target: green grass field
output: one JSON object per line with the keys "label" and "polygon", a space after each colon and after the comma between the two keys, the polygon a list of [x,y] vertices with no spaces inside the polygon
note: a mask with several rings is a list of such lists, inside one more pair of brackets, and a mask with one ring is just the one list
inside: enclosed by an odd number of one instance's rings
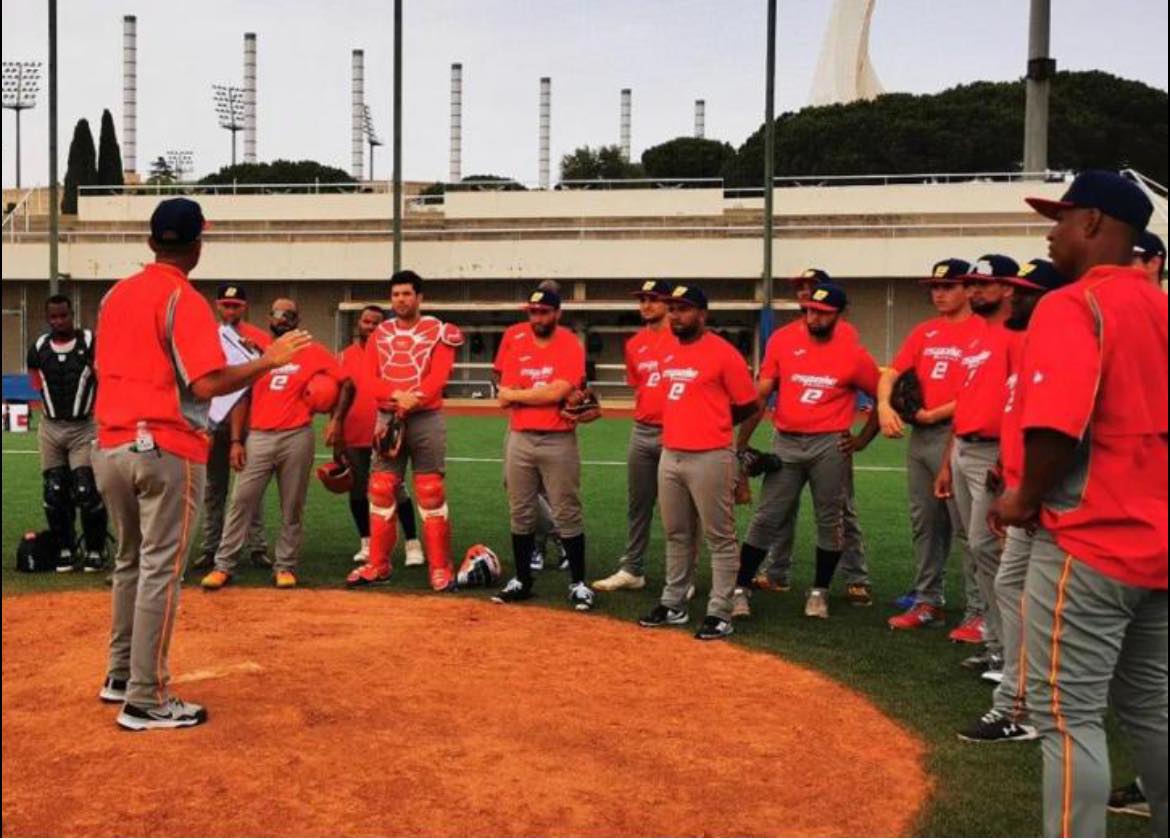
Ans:
{"label": "green grass field", "polygon": [[[928,743],[928,770],[936,780],[935,793],[916,828],[923,835],[1038,835],[1040,831],[1040,753],[1037,743],[984,746],[960,743],[953,733],[989,708],[991,686],[958,667],[969,650],[948,643],[942,631],[892,634],[884,622],[894,611],[890,603],[909,584],[912,568],[901,443],[879,439],[857,459],[856,489],[877,603],[870,609],[850,608],[839,595],[832,602],[829,622],[811,621],[802,616],[803,590],[812,580],[810,502],[803,503],[792,593],[760,593],[753,599],[753,619],[739,623],[732,642],[769,652],[822,671],[863,694]],[[507,505],[501,483],[502,418],[449,418],[449,496],[457,561],[470,544],[490,544],[511,568]],[[582,429],[583,487],[590,580],[610,572],[624,545],[626,496],[624,462],[629,420],[604,420]],[[3,594],[8,595],[72,588],[102,589],[104,575],[26,575],[13,572],[15,545],[25,530],[44,528],[35,434],[3,435]],[[314,480],[309,494],[305,545],[301,563],[303,586],[339,587],[350,567],[357,540],[345,498],[329,494]],[[631,622],[631,640],[641,631],[632,622],[654,604],[662,582],[662,538],[657,524],[650,551],[648,588],[599,597],[598,615]],[[744,726],[784,726],[789,719],[816,713],[812,696],[807,707],[745,709]],[[564,574],[548,569],[537,580],[540,605],[566,609]],[[380,591],[427,588],[424,568],[397,569],[394,585]],[[948,579],[949,622],[958,620],[962,598],[956,560]],[[1145,835],[1148,821],[1111,816],[1111,835]],[[1111,726],[1116,778],[1128,780],[1131,769],[1115,726]],[[243,585],[269,585],[269,575],[242,562],[237,581]],[[278,522],[275,490],[269,489],[267,519],[271,545]],[[700,566],[700,603],[709,579],[705,559]],[[857,790],[858,797],[881,796],[881,789]],[[810,742],[802,763],[817,755],[817,745]],[[747,526],[748,510],[740,508],[740,533]],[[702,609],[692,610],[692,625],[697,626]],[[475,591],[458,596],[487,597],[489,592]],[[758,444],[766,444],[767,432],[761,428]],[[5,636],[4,645],[20,643]]]}

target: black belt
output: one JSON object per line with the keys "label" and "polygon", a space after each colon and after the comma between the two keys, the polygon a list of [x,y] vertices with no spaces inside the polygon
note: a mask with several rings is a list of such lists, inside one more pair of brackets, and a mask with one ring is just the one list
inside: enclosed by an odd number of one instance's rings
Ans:
{"label": "black belt", "polygon": [[992,437],[975,434],[968,434],[966,435],[959,435],[959,439],[964,442],[971,443],[999,443],[999,437]]}

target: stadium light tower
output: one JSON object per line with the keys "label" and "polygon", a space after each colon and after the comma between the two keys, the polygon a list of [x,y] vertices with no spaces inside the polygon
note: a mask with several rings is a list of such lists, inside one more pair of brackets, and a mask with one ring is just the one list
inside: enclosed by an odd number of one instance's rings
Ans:
{"label": "stadium light tower", "polygon": [[369,107],[368,105],[363,104],[363,133],[369,146],[369,180],[374,181],[374,149],[378,146],[384,145],[384,142],[375,132]]}
{"label": "stadium light tower", "polygon": [[236,166],[236,134],[245,128],[245,103],[244,99],[245,91],[239,87],[213,84],[213,99],[220,126],[231,133],[231,165]]}
{"label": "stadium light tower", "polygon": [[182,183],[184,174],[189,175],[193,170],[193,152],[190,150],[168,150],[165,154],[165,158],[170,168],[174,174],[175,182]]}
{"label": "stadium light tower", "polygon": [[2,71],[3,108],[15,112],[15,184],[17,189],[21,189],[21,111],[35,107],[40,80],[41,62],[21,61],[16,62],[4,61]]}

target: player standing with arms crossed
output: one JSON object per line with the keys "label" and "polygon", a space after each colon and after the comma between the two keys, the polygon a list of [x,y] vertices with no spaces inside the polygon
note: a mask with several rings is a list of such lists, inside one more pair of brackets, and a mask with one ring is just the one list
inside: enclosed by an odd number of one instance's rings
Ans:
{"label": "player standing with arms crossed", "polygon": [[370,521],[370,559],[346,577],[348,587],[361,587],[388,582],[392,573],[391,555],[397,538],[396,515],[397,500],[409,460],[413,474],[415,495],[420,511],[430,585],[434,591],[453,591],[457,585],[451,555],[451,531],[445,485],[446,430],[442,412],[443,392],[454,364],[456,349],[463,344],[464,336],[457,326],[421,313],[423,279],[412,270],[402,270],[390,277],[391,308],[394,316],[380,324],[367,341],[365,377],[361,386],[369,388],[379,405],[373,444],[375,455],[368,486]]}
{"label": "player standing with arms crossed", "polygon": [[1133,738],[1135,760],[1151,810],[1153,836],[1167,835],[1167,375],[1167,297],[1130,263],[1134,244],[1152,214],[1152,204],[1138,185],[1112,172],[1091,171],[1080,174],[1059,201],[1028,199],[1034,209],[1057,222],[1047,235],[1053,265],[1074,282],[1046,296],[1035,311],[1025,343],[1020,397],[1025,441],[1024,470],[1019,489],[1000,498],[995,512],[1006,525],[1028,526],[1038,518],[1043,527],[1033,542],[1025,586],[1028,702],[1041,734],[1044,760],[1044,828],[1050,836],[1104,836],[1111,764],[1103,719],[1107,703]]}
{"label": "player standing with arms crossed", "polygon": [[699,287],[679,285],[672,290],[668,303],[670,327],[680,345],[663,356],[661,367],[667,390],[663,413],[663,430],[658,493],[666,541],[665,585],[658,605],[638,622],[646,628],[688,623],[687,597],[697,561],[700,528],[711,556],[712,582],[706,617],[695,637],[701,640],[718,640],[733,634],[731,611],[738,559],[733,498],[739,470],[733,444],[733,427],[756,413],[758,404],[751,374],[744,359],[731,344],[706,329],[708,300]]}
{"label": "player standing with arms crossed", "polygon": [[677,342],[666,318],[667,302],[672,287],[664,281],[646,281],[636,295],[644,327],[626,342],[624,355],[628,383],[635,391],[634,423],[628,447],[628,540],[617,571],[593,584],[597,591],[637,590],[645,587],[645,558],[658,491],[657,477],[662,448],[662,416],[666,390],[663,385],[660,367],[663,356],[677,347]]}
{"label": "player standing with arms crossed", "polygon": [[157,258],[138,273],[120,281],[103,298],[98,318],[99,342],[94,363],[102,382],[97,398],[98,443],[93,459],[97,481],[117,531],[118,545],[112,581],[112,628],[107,676],[98,697],[105,702],[125,702],[116,722],[129,730],[169,729],[199,725],[207,720],[206,709],[169,694],[168,652],[177,614],[182,575],[202,493],[208,449],[207,413],[211,397],[232,392],[284,363],[311,340],[308,334],[296,329],[271,344],[259,359],[227,368],[211,308],[186,278],[200,259],[204,220],[199,204],[183,197],[162,201],[152,215],[150,245]]}

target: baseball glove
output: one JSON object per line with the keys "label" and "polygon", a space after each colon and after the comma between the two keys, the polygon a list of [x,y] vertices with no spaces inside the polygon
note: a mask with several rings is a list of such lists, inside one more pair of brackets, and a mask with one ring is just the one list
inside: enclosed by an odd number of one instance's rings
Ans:
{"label": "baseball glove", "polygon": [[595,393],[589,388],[575,390],[563,401],[561,409],[563,413],[571,417],[579,423],[586,423],[598,418],[601,411],[600,403]]}
{"label": "baseball glove", "polygon": [[752,495],[750,481],[747,474],[741,469],[738,474],[736,483],[734,489],[734,501],[735,505],[747,505],[752,503]]}
{"label": "baseball glove", "polygon": [[914,369],[909,369],[900,375],[894,383],[890,399],[890,404],[893,409],[905,422],[917,425],[917,413],[924,408],[924,400],[920,381]]}
{"label": "baseball glove", "polygon": [[396,413],[392,413],[384,427],[380,427],[375,433],[374,448],[382,459],[392,460],[397,456],[402,446],[405,430],[405,421]]}
{"label": "baseball glove", "polygon": [[766,453],[751,447],[749,447],[738,453],[738,456],[742,471],[747,477],[756,477],[779,471],[782,467],[782,460],[773,453]]}

